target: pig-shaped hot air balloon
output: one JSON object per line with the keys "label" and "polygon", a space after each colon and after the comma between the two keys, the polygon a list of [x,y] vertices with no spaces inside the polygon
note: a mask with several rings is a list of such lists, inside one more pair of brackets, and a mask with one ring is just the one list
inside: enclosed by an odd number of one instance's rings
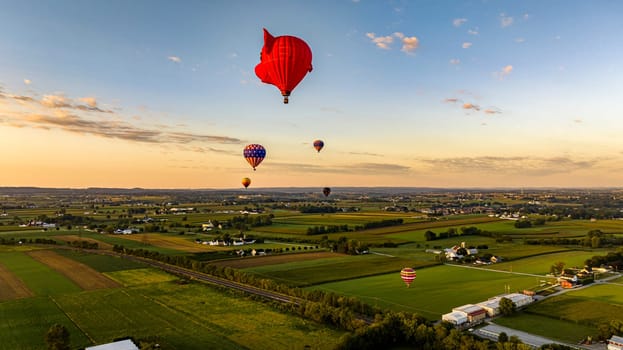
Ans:
{"label": "pig-shaped hot air balloon", "polygon": [[282,36],[274,37],[264,28],[264,45],[261,51],[260,59],[261,61],[255,68],[255,73],[262,82],[274,85],[280,90],[284,98],[284,103],[287,104],[289,96],[294,89],[301,81],[307,73],[312,71],[312,53],[310,48],[304,40],[293,36]]}

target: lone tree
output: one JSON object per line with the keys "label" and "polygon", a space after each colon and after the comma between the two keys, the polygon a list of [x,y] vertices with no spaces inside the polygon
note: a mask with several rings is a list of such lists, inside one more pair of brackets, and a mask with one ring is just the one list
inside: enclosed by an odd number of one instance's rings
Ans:
{"label": "lone tree", "polygon": [[70,350],[70,336],[69,332],[65,326],[58,324],[53,324],[48,330],[45,336],[45,341],[49,350]]}
{"label": "lone tree", "polygon": [[500,312],[504,315],[511,315],[516,311],[516,307],[515,303],[511,300],[504,297],[500,299],[499,306]]}

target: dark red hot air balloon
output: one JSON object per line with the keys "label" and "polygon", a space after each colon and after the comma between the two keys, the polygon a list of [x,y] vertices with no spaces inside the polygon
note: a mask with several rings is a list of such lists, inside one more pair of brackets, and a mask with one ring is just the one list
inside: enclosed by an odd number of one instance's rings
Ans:
{"label": "dark red hot air balloon", "polygon": [[324,142],[321,140],[315,140],[313,143],[313,147],[318,151],[316,152],[320,152],[320,151],[324,146]]}
{"label": "dark red hot air balloon", "polygon": [[261,51],[260,59],[261,61],[255,68],[255,73],[262,82],[274,85],[279,89],[284,97],[284,103],[287,104],[289,95],[301,81],[307,73],[312,71],[312,53],[310,48],[304,40],[293,36],[282,36],[274,37],[264,28],[264,45]]}
{"label": "dark red hot air balloon", "polygon": [[328,187],[324,187],[322,191],[326,198],[331,192],[331,189]]}

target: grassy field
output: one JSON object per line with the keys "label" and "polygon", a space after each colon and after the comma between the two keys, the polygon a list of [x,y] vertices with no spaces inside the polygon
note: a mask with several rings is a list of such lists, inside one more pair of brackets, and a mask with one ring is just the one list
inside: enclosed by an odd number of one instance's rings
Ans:
{"label": "grassy field", "polygon": [[[293,316],[277,312],[267,305],[238,296],[216,291],[198,283],[178,284],[171,281],[145,284],[147,274],[151,280],[162,272],[144,274],[141,269],[126,271],[125,280],[139,279],[141,283],[127,288],[109,289],[76,293],[69,293],[48,298],[32,298],[0,303],[0,334],[2,338],[2,346],[12,349],[44,349],[43,334],[52,323],[61,323],[69,329],[73,348],[108,342],[120,337],[132,336],[136,339],[152,339],[158,342],[162,349],[249,349],[302,348],[308,344],[312,350],[332,348],[343,333]],[[124,272],[118,271],[109,274],[119,276]]]}
{"label": "grassy field", "polygon": [[41,296],[62,294],[80,291],[80,287],[57,271],[37,261],[23,252],[0,252],[0,260],[5,267],[23,281],[26,286],[36,295]]}
{"label": "grassy field", "polygon": [[337,281],[387,273],[388,272],[397,272],[405,266],[414,267],[426,266],[432,263],[428,261],[418,261],[399,258],[393,258],[370,254],[371,255],[351,256],[342,256],[324,259],[291,262],[274,265],[262,266],[244,269],[247,271],[282,282],[292,285],[299,286],[306,286],[333,281]]}
{"label": "grassy field", "polygon": [[27,287],[22,280],[18,278],[12,273],[8,270],[0,263],[0,303],[1,301],[30,297],[34,295]]}
{"label": "grassy field", "polygon": [[596,340],[597,332],[595,327],[584,325],[555,318],[541,315],[525,313],[520,313],[514,316],[497,318],[494,323],[511,328],[542,336],[551,339],[557,340],[571,344],[575,344],[588,336],[592,336]]}
{"label": "grassy field", "polygon": [[102,273],[126,270],[144,268],[145,266],[138,262],[113,256],[92,254],[74,250],[62,249],[58,249],[54,251],[58,254],[74,260],[86,265],[98,272]]}
{"label": "grassy field", "polygon": [[62,256],[51,250],[35,250],[28,253],[32,258],[52,268],[72,281],[81,288],[85,290],[92,290],[106,288],[112,288],[120,286],[116,282],[112,280],[90,267],[75,260]]}
{"label": "grassy field", "polygon": [[[535,255],[528,258],[524,258],[512,261],[504,262],[487,266],[487,268],[498,270],[519,272],[537,274],[546,274],[550,272],[550,267],[557,262],[564,262],[566,267],[584,267],[584,262],[588,259],[596,255],[605,254],[605,251],[576,251],[566,250],[561,252],[551,252],[543,251],[540,255],[524,253],[524,256]],[[532,247],[530,246],[519,246],[522,247]],[[533,246],[537,248],[542,246]]]}
{"label": "grassy field", "polygon": [[399,311],[407,311],[417,313],[432,320],[440,319],[442,314],[450,312],[452,308],[464,304],[481,302],[496,295],[503,294],[507,287],[514,291],[532,288],[539,284],[539,279],[534,277],[490,271],[473,269],[467,270],[460,267],[441,265],[417,270],[417,278],[408,289],[403,283],[398,272],[376,276],[361,278],[338,282],[317,285],[308,288],[325,290],[359,298],[371,304]]}

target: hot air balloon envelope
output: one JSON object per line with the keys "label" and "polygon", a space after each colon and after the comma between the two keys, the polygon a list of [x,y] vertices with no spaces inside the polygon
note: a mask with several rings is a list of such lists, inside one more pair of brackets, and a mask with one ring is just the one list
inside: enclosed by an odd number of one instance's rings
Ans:
{"label": "hot air balloon envelope", "polygon": [[243,178],[241,182],[244,187],[246,188],[250,185],[251,181],[250,178],[246,177],[244,178]]}
{"label": "hot air balloon envelope", "polygon": [[243,151],[243,155],[248,162],[254,169],[262,162],[266,155],[266,150],[262,145],[256,144],[250,144],[245,147]]}
{"label": "hot air balloon envelope", "polygon": [[293,36],[282,36],[274,37],[264,28],[264,45],[261,51],[260,62],[255,68],[255,73],[262,82],[276,86],[281,92],[284,97],[284,103],[288,103],[288,97],[293,90],[298,85],[308,72],[312,71],[312,53],[310,48],[304,40]]}
{"label": "hot air balloon envelope", "polygon": [[324,187],[322,191],[325,196],[327,196],[331,193],[331,189],[328,187]]}
{"label": "hot air balloon envelope", "polygon": [[416,277],[416,272],[413,268],[406,267],[401,270],[400,274],[402,279],[409,288],[410,285]]}
{"label": "hot air balloon envelope", "polygon": [[316,152],[320,152],[320,151],[324,146],[324,142],[321,140],[315,140],[313,143],[313,147],[318,151]]}

